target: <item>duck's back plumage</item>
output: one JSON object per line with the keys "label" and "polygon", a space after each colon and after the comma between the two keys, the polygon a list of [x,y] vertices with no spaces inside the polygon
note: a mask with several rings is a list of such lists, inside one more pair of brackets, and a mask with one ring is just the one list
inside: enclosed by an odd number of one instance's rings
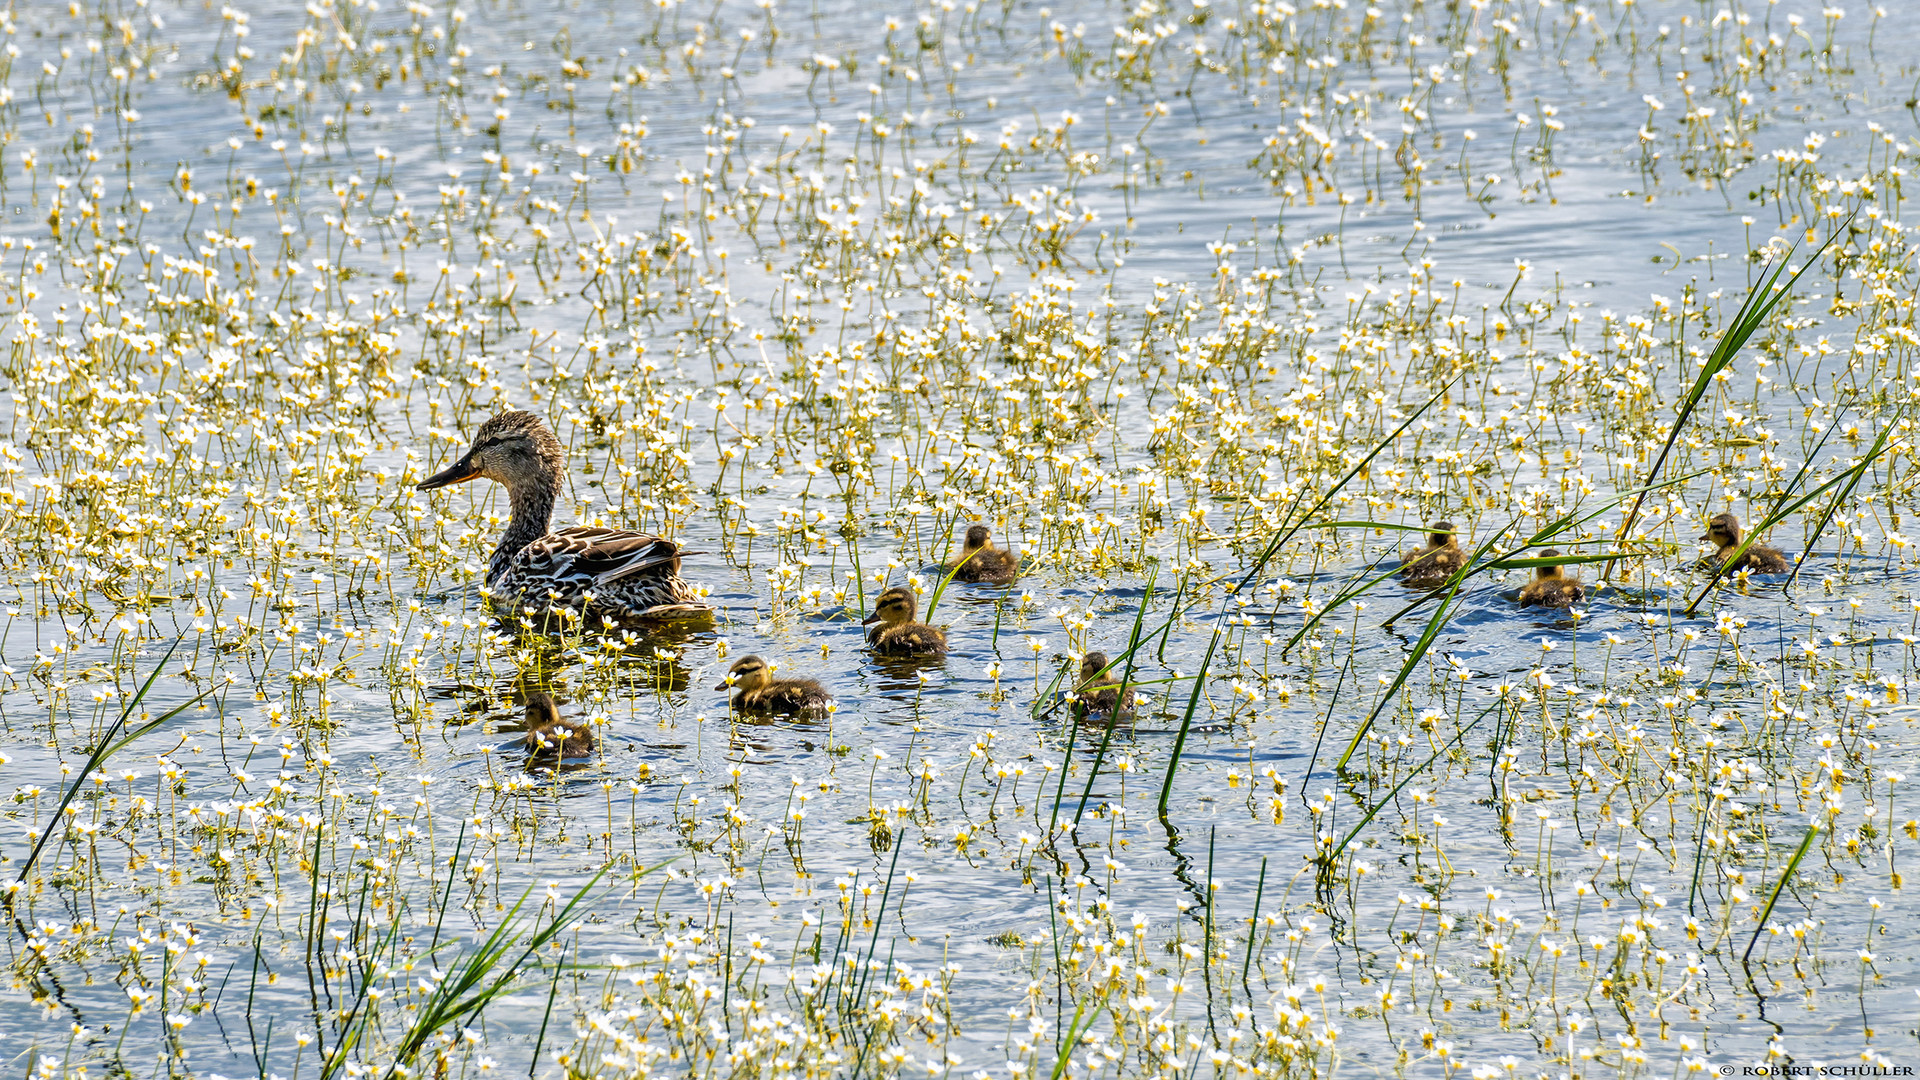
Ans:
{"label": "duck's back plumage", "polygon": [[1793,568],[1792,560],[1778,548],[1755,543],[1740,558],[1728,564],[1737,549],[1737,544],[1724,547],[1716,557],[1726,568],[1727,572],[1734,573],[1744,570],[1759,574],[1783,574],[1791,572]]}
{"label": "duck's back plumage", "polygon": [[744,691],[735,698],[735,705],[743,710],[788,713],[795,713],[823,710],[832,701],[832,697],[819,682],[809,679],[775,679],[765,686]]}
{"label": "duck's back plumage", "polygon": [[1018,577],[1018,556],[1015,552],[999,549],[979,551],[960,562],[953,572],[953,579],[960,582],[995,584],[1008,584]]}
{"label": "duck's back plumage", "polygon": [[1585,596],[1584,586],[1577,580],[1564,578],[1535,579],[1522,589],[1519,602],[1521,606],[1538,606],[1552,608],[1566,608],[1582,601]]}
{"label": "duck's back plumage", "polygon": [[583,757],[593,753],[595,740],[590,730],[582,725],[562,721],[526,734],[524,742],[531,761],[538,764],[548,764],[569,758]]}
{"label": "duck's back plumage", "polygon": [[923,623],[905,623],[891,626],[876,626],[869,632],[869,642],[876,652],[888,655],[944,656],[948,650],[946,635],[942,629]]}
{"label": "duck's back plumage", "polygon": [[489,585],[498,593],[516,597],[536,607],[561,606],[580,607],[589,593],[593,611],[627,618],[709,610],[695,590],[680,575],[681,550],[675,542],[652,535],[602,527],[576,526],[551,532],[534,540],[509,558]]}
{"label": "duck's back plumage", "polygon": [[1404,580],[1411,584],[1436,584],[1444,581],[1465,563],[1465,553],[1457,547],[1438,548],[1415,548],[1404,551],[1400,573]]}
{"label": "duck's back plumage", "polygon": [[1123,715],[1133,712],[1136,701],[1135,691],[1130,687],[1122,691],[1120,681],[1108,674],[1091,683],[1084,684],[1076,690],[1077,705],[1082,715]]}

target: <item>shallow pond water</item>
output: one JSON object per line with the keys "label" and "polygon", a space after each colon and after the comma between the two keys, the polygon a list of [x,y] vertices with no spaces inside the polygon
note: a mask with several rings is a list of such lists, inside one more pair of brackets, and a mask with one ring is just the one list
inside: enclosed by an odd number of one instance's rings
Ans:
{"label": "shallow pond water", "polygon": [[[6,575],[0,657],[12,978],[0,1014],[14,1066],[35,1076],[900,1075],[956,1076],[1721,1075],[1772,1065],[1920,1066],[1920,935],[1902,874],[1915,840],[1913,441],[1915,267],[1903,201],[1914,159],[1915,14],[1898,5],[1485,2],[745,4],[326,3],[237,7],[91,0],[0,15],[0,288]],[[482,595],[485,564],[510,509],[497,485],[415,491],[502,408],[543,414],[569,450],[558,518],[668,534],[717,611],[711,622],[536,633]],[[733,714],[716,683],[748,653],[828,686],[831,713],[773,720]],[[908,582],[953,644],[943,662],[874,657],[859,625],[883,586]],[[1712,581],[1697,538],[1722,510],[1769,528],[1800,573]],[[591,757],[529,770],[520,711],[541,690],[599,735]],[[1476,571],[1434,594],[1384,573],[1438,519],[1454,522]],[[1142,695],[1129,722],[1076,721],[1066,694],[1096,648]],[[1589,594],[1572,612],[1517,607],[1515,595],[1545,548],[1573,553]],[[1023,553],[1015,586],[944,582],[969,521]],[[1717,376],[1715,347],[1780,264],[1807,265]]]}

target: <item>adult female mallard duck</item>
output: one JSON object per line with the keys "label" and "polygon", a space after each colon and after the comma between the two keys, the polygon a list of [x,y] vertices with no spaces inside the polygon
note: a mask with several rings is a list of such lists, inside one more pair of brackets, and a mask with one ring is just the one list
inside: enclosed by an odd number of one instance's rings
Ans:
{"label": "adult female mallard duck", "polygon": [[1110,661],[1104,652],[1092,651],[1085,655],[1081,664],[1080,679],[1075,689],[1076,698],[1075,711],[1077,715],[1117,717],[1132,713],[1137,699],[1132,687],[1123,687],[1121,679],[1108,669]]}
{"label": "adult female mallard duck", "polygon": [[[1535,578],[1522,589],[1519,598],[1520,607],[1539,606],[1551,608],[1568,608],[1584,599],[1584,587],[1578,579],[1566,576],[1559,565],[1537,566]],[[1553,558],[1562,555],[1556,548],[1541,551],[1542,558]]]}
{"label": "adult female mallard duck", "polygon": [[1736,561],[1732,561],[1741,543],[1742,531],[1737,517],[1728,511],[1710,518],[1707,533],[1698,539],[1713,543],[1717,549],[1711,565],[1722,567],[1728,574],[1745,570],[1761,574],[1784,574],[1792,571],[1794,565],[1787,555],[1777,548],[1755,543]]}
{"label": "adult female mallard duck", "polygon": [[1403,553],[1400,574],[1407,585],[1426,587],[1437,586],[1445,581],[1466,562],[1466,556],[1458,544],[1450,521],[1437,521],[1431,527],[1428,546],[1424,548],[1408,548]]}
{"label": "adult female mallard duck", "polygon": [[833,699],[820,683],[811,679],[789,678],[774,678],[769,664],[759,656],[749,654],[732,665],[727,679],[716,686],[716,690],[732,690],[731,703],[738,710],[752,712],[804,713],[824,711]]}
{"label": "adult female mallard duck", "polygon": [[961,555],[951,572],[954,581],[995,584],[1008,584],[1017,579],[1019,558],[1016,553],[998,548],[993,544],[989,527],[984,524],[973,524],[967,531]]}
{"label": "adult female mallard duck", "polygon": [[862,623],[874,627],[868,631],[868,639],[875,652],[885,655],[908,656],[943,656],[948,652],[945,630],[915,621],[918,601],[911,589],[905,586],[895,586],[884,591],[876,598],[874,611]]}
{"label": "adult female mallard duck", "polygon": [[531,763],[552,765],[566,758],[582,757],[590,754],[595,746],[595,739],[591,731],[584,725],[560,719],[555,701],[547,693],[535,692],[527,698],[524,743]]}
{"label": "adult female mallard duck", "polygon": [[661,537],[611,528],[578,526],[552,531],[552,512],[565,475],[565,450],[553,433],[536,415],[511,410],[492,417],[481,426],[467,452],[454,463],[417,485],[419,490],[432,490],[483,477],[502,483],[508,491],[512,517],[490,559],[485,582],[494,598],[539,609],[570,608],[619,620],[712,612],[703,595],[680,576],[682,552],[677,544]]}

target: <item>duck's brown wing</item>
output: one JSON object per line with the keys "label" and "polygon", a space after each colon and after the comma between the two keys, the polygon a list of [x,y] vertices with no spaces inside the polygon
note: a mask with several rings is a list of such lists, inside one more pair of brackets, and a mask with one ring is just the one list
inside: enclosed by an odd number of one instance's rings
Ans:
{"label": "duck's brown wing", "polygon": [[680,555],[678,544],[660,537],[616,529],[593,527],[573,527],[553,532],[530,545],[520,556],[528,578],[579,582],[583,588],[602,588],[636,576],[662,572],[673,573]]}

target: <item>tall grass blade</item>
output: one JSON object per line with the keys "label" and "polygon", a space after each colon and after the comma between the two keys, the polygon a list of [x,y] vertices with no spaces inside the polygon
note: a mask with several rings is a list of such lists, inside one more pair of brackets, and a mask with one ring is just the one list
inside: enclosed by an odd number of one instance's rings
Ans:
{"label": "tall grass blade", "polygon": [[1797,577],[1800,568],[1841,505],[1846,502],[1872,465],[1884,452],[1891,435],[1905,411],[1904,409],[1884,426],[1868,454],[1852,471],[1853,475],[1846,488],[1830,501],[1819,523],[1809,535],[1801,555],[1790,574],[1786,586],[1791,587]]}
{"label": "tall grass blade", "polygon": [[1400,689],[1437,638],[1446,621],[1466,576],[1457,571],[1450,592],[1430,619],[1422,635],[1390,684],[1366,719],[1356,731],[1335,766],[1335,772],[1344,772],[1351,757],[1375,722],[1379,714],[1392,703]]}
{"label": "tall grass blade", "polygon": [[[1800,277],[1818,263],[1825,250],[1848,231],[1849,220],[1834,230],[1782,288],[1774,288],[1798,247],[1797,242],[1762,275],[1722,334],[1678,410],[1665,443],[1649,470],[1647,484],[1653,483],[1714,377],[1730,363],[1780,302],[1788,297]],[[1622,541],[1631,535],[1632,526],[1636,523],[1646,494],[1643,489],[1616,534]]]}
{"label": "tall grass blade", "polygon": [[99,743],[68,786],[48,823],[20,868],[16,881],[25,882],[37,860],[56,829],[66,820],[65,811],[90,775],[116,752],[164,724],[217,691],[219,686],[210,687],[165,713],[144,723],[116,739],[115,735],[122,731],[178,648],[181,640],[177,637],[117,718],[102,734]]}
{"label": "tall grass blade", "polygon": [[1194,684],[1166,768],[1162,786],[1157,803],[1157,814],[1164,819],[1167,815],[1167,809],[1176,773],[1199,701],[1204,691],[1206,673],[1224,632],[1217,625],[1213,631],[1208,649],[1194,678]]}
{"label": "tall grass blade", "polygon": [[1388,794],[1376,803],[1363,817],[1322,859],[1323,867],[1330,867],[1361,830],[1414,779],[1426,771],[1435,761],[1460,742],[1489,714],[1507,703],[1503,698],[1489,705],[1458,731],[1450,741],[1409,772]]}
{"label": "tall grass blade", "polygon": [[1761,934],[1765,931],[1767,922],[1779,899],[1781,894],[1809,849],[1813,840],[1820,830],[1818,820],[1810,822],[1801,842],[1769,895],[1767,903],[1759,915],[1758,924],[1742,956],[1743,964],[1747,961]]}

